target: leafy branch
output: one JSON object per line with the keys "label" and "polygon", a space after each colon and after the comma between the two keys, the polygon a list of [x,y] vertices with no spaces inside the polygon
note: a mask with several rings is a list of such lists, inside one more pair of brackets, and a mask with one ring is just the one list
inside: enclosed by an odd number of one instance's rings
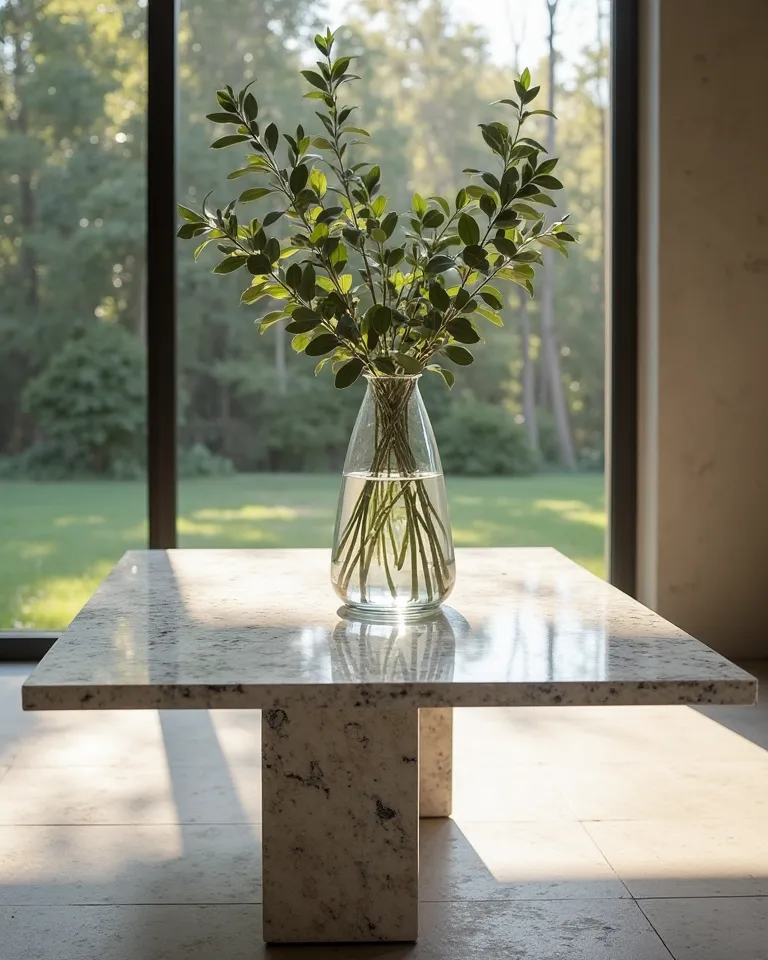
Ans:
{"label": "leafy branch", "polygon": [[[195,258],[213,241],[223,256],[213,270],[221,275],[243,269],[252,277],[240,300],[249,305],[270,296],[282,305],[259,319],[261,332],[282,321],[296,351],[320,358],[318,371],[330,360],[338,387],[350,386],[365,370],[370,377],[436,371],[451,387],[455,374],[437,360],[465,366],[475,359],[468,347],[480,341],[479,318],[500,326],[504,299],[493,280],[517,283],[533,297],[535,269],[542,262],[541,247],[553,248],[567,257],[567,245],[577,240],[562,218],[547,224],[544,209],[556,206],[550,194],[563,186],[553,173],[557,163],[536,140],[522,134],[529,118],[550,112],[531,108],[539,91],[526,69],[515,83],[516,97],[497,102],[512,110],[513,133],[501,120],[479,125],[482,137],[496,159],[496,172],[466,168],[469,179],[451,202],[442,196],[413,197],[411,209],[401,214],[388,208],[388,199],[380,194],[381,168],[364,161],[349,162],[354,149],[368,144],[370,133],[349,121],[356,108],[342,102],[344,87],[359,77],[348,71],[354,56],[334,56],[335,34],[328,30],[314,39],[323,59],[302,73],[311,88],[305,97],[317,101],[324,134],[311,136],[299,125],[293,133],[281,133],[273,121],[260,128],[258,102],[248,86],[236,94],[229,85],[216,93],[220,110],[208,116],[213,123],[233,125],[236,131],[214,140],[213,149],[248,145],[247,165],[233,171],[228,179],[256,175],[264,184],[244,191],[224,209],[208,210],[206,198],[200,211],[178,207],[184,222],[177,233],[181,239],[199,239]],[[239,222],[236,207],[278,196],[285,207],[268,211],[261,217]],[[271,230],[283,217],[290,226],[291,236],[282,239]]]}

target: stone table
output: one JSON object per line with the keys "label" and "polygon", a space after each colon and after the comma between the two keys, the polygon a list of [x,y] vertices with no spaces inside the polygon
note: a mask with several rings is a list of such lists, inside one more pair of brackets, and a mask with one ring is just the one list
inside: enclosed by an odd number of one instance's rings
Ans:
{"label": "stone table", "polygon": [[371,624],[345,615],[329,584],[327,552],[311,550],[209,550],[133,551],[126,554],[34,671],[22,690],[26,710],[259,708],[262,712],[264,936],[270,942],[413,941],[418,933],[418,816],[449,816],[451,800],[451,708],[464,707],[673,704],[749,704],[755,702],[757,681],[721,656],[550,548],[457,550],[457,585],[448,606],[434,619],[419,623]]}

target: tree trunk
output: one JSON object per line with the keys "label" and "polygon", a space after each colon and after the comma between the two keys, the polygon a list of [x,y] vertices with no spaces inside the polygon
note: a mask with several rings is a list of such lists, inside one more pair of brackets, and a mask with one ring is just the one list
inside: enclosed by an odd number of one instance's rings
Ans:
{"label": "tree trunk", "polygon": [[522,362],[522,379],[523,413],[529,447],[536,457],[540,457],[540,449],[535,390],[535,373],[532,358],[530,354],[530,318],[527,307],[527,297],[521,293],[519,297],[519,319]]}
{"label": "tree trunk", "polygon": [[[551,251],[544,250],[543,255],[541,310],[542,374],[546,379],[554,420],[560,464],[570,470],[575,469],[577,465],[560,368],[560,357],[555,326],[554,299],[554,275]],[[548,109],[554,113],[555,87],[555,18],[558,0],[547,0],[549,19],[548,44],[549,48],[548,93]],[[550,154],[554,153],[555,141],[554,118],[548,117],[546,147]]]}
{"label": "tree trunk", "polygon": [[[37,308],[39,302],[36,258],[30,239],[35,222],[36,213],[32,185],[32,174],[24,161],[19,172],[19,204],[20,220],[22,228],[19,255],[26,302],[33,309]],[[10,121],[9,125],[25,138],[28,134],[28,120],[26,106],[22,97],[22,81],[26,71],[22,42],[21,11],[12,6],[10,10],[16,13],[18,18],[8,17],[13,26],[13,90],[18,106],[16,121]]]}

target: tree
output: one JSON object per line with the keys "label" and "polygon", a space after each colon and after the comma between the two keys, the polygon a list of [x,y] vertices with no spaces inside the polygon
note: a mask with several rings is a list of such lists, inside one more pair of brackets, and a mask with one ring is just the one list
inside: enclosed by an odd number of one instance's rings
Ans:
{"label": "tree", "polygon": [[[546,380],[548,396],[553,415],[561,465],[569,469],[575,469],[577,464],[567,407],[563,390],[563,379],[560,367],[560,356],[555,325],[554,288],[555,280],[551,252],[545,252],[542,273],[540,319],[541,323],[542,371]],[[553,114],[555,107],[555,20],[559,0],[546,0],[549,19],[548,44],[548,110]],[[547,117],[546,148],[551,155],[555,148],[555,122],[553,117]]]}

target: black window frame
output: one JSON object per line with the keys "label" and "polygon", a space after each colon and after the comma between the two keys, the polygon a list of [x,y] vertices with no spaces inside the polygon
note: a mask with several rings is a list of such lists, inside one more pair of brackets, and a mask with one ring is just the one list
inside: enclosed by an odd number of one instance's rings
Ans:
{"label": "black window frame", "polygon": [[[611,12],[610,127],[610,162],[608,202],[607,325],[606,375],[609,383],[607,417],[608,570],[610,582],[632,596],[636,593],[638,397],[638,136],[639,105],[639,0],[613,0]],[[176,546],[177,483],[177,374],[176,183],[179,0],[147,0],[148,105],[147,110],[147,336],[148,500],[149,548],[167,550]],[[53,644],[57,632],[26,630],[0,631],[0,660],[39,660]]]}

